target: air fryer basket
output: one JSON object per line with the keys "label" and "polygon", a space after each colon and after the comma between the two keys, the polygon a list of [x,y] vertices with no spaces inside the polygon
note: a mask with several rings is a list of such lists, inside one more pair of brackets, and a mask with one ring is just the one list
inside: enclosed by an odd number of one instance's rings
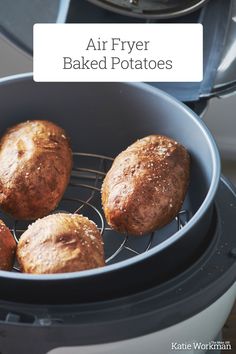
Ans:
{"label": "air fryer basket", "polygon": [[[140,287],[144,288],[170,278],[193,263],[200,253],[206,242],[207,234],[211,223],[212,205],[219,181],[220,167],[218,152],[212,137],[202,122],[185,106],[166,94],[144,84],[104,83],[34,83],[30,74],[2,80],[0,87],[1,113],[1,134],[11,125],[30,119],[47,119],[53,121],[66,129],[71,137],[72,146],[74,153],[74,166],[70,185],[58,209],[73,212],[80,212],[94,220],[104,233],[107,267],[80,272],[51,275],[33,275],[0,271],[1,297],[10,300],[16,291],[19,302],[42,302],[91,301],[113,297],[137,291]],[[119,235],[112,231],[105,225],[100,201],[100,188],[102,180],[114,157],[123,149],[138,138],[154,133],[168,135],[183,144],[190,152],[192,161],[190,186],[182,211],[176,220],[165,228],[138,240],[131,237]],[[1,216],[14,231],[17,238],[26,225],[2,215]]]}

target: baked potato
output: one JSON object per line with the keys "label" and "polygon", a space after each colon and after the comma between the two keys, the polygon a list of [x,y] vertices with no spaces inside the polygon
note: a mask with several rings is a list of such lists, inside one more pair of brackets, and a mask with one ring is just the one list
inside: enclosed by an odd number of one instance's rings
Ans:
{"label": "baked potato", "polygon": [[109,225],[114,229],[122,233],[127,233],[138,236],[149,233],[169,223],[176,215],[180,210],[183,203],[189,182],[190,166],[190,157],[186,149],[177,142],[167,137],[159,135],[151,135],[139,140],[130,146],[116,157],[104,180],[102,188],[102,203],[106,219]]}
{"label": "baked potato", "polygon": [[13,236],[8,228],[2,220],[0,220],[0,269],[3,270],[8,270],[8,271],[12,270],[13,265],[16,247],[16,242]]}
{"label": "baked potato", "polygon": [[76,214],[56,213],[38,220],[29,227],[20,238],[17,249],[17,257],[21,271],[27,273],[42,274],[72,272],[105,266],[103,244],[100,232],[94,222],[81,215]]}
{"label": "baked potato", "polygon": [[63,129],[51,122],[40,120],[32,120],[17,125],[9,129],[0,141],[0,207],[7,213],[17,219],[26,219],[31,220],[42,217],[48,214],[56,208],[68,184],[72,167],[72,153],[67,135]]}

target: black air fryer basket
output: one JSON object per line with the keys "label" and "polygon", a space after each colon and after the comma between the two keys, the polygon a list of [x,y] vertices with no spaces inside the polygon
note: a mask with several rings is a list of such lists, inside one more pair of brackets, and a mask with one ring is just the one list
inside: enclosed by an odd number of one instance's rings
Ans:
{"label": "black air fryer basket", "polygon": [[[12,288],[16,287],[18,299],[29,302],[43,302],[92,301],[106,298],[117,297],[151,286],[153,282],[158,283],[167,280],[186,268],[199,256],[205,243],[211,223],[213,208],[213,201],[218,187],[220,172],[220,163],[217,149],[210,133],[198,117],[185,106],[161,91],[144,84],[107,84],[103,83],[54,84],[34,83],[29,75],[5,83],[1,87],[0,96],[6,104],[1,107],[2,114],[5,118],[1,125],[1,134],[8,127],[20,121],[31,119],[46,118],[64,127],[71,137],[74,154],[74,166],[70,186],[59,209],[71,212],[81,212],[95,221],[100,228],[104,236],[107,266],[103,268],[68,274],[38,276],[25,274],[1,272],[3,288],[1,294],[1,298],[12,299]],[[100,191],[102,180],[112,162],[110,158],[115,156],[127,146],[138,138],[155,133],[170,136],[185,146],[191,154],[191,175],[189,189],[181,212],[171,224],[152,234],[138,240],[127,235],[123,236],[111,231],[105,223],[100,200]],[[7,224],[11,223],[16,239],[26,225],[8,220]],[[14,100],[14,105],[9,107],[8,100]],[[93,288],[95,283],[99,285],[94,292]],[[144,281],[139,282],[140,276]]]}

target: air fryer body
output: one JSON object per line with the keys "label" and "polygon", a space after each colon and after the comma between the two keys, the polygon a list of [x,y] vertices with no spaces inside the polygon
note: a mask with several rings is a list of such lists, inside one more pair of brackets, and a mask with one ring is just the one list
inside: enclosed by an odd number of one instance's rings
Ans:
{"label": "air fryer body", "polygon": [[[78,151],[81,147],[87,152],[114,155],[135,138],[143,136],[154,130],[171,135],[186,144],[192,155],[192,167],[195,171],[190,186],[189,204],[196,215],[201,208],[202,217],[194,224],[194,216],[181,232],[189,231],[181,236],[182,243],[174,242],[169,244],[164,253],[158,251],[158,245],[146,253],[112,265],[105,270],[92,270],[88,277],[77,274],[67,274],[36,279],[27,275],[1,272],[0,317],[0,351],[4,354],[22,353],[41,354],[107,353],[116,354],[123,352],[134,353],[171,353],[171,344],[198,343],[206,344],[217,337],[232,307],[235,297],[235,281],[236,265],[235,234],[232,227],[235,218],[236,196],[234,187],[223,178],[218,182],[219,162],[211,135],[201,122],[188,108],[165,94],[143,84],[60,84],[34,83],[30,75],[23,75],[3,80],[0,86],[3,119],[1,125],[2,133],[9,125],[28,119],[51,119],[66,128],[71,134],[73,148]],[[204,202],[209,196],[209,190],[213,191],[207,207]],[[182,264],[176,267],[178,259],[182,259]],[[177,244],[185,246],[185,252]],[[15,102],[10,107],[8,102]]]}
{"label": "air fryer body", "polygon": [[[1,336],[0,348],[2,354],[7,354],[11,353],[24,354],[28,352],[32,354],[119,354],[123,352],[131,354],[142,354],[147,351],[150,354],[171,354],[178,347],[178,353],[185,354],[183,353],[197,354],[208,352],[207,345],[214,345],[215,350],[209,352],[216,353],[221,353],[220,349],[224,349],[223,345],[228,345],[221,342],[221,346],[216,347],[218,340],[223,338],[218,336],[231,310],[235,300],[236,292],[236,284],[234,284],[219,298],[207,308],[188,319],[166,328],[152,333],[119,341],[111,342],[113,334],[108,331],[105,335],[107,339],[106,343],[86,344],[82,343],[85,341],[89,342],[94,340],[90,336],[89,325],[87,323],[87,334],[82,338],[80,331],[75,324],[71,326],[50,326],[50,321],[40,328],[32,326],[12,324],[0,324]],[[101,329],[97,328],[97,339]],[[122,322],[118,325],[122,328]]]}

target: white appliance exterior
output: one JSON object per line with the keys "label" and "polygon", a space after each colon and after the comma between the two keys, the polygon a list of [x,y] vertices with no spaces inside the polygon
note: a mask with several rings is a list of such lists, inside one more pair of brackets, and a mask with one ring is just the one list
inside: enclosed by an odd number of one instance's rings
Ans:
{"label": "white appliance exterior", "polygon": [[[118,342],[97,345],[76,347],[62,347],[54,349],[46,354],[146,354],[172,354],[175,352],[179,354],[202,354],[206,352],[205,350],[194,350],[194,344],[198,343],[207,344],[215,339],[220,332],[233,306],[236,296],[236,282],[235,284],[215,302],[204,310],[196,315],[182,322],[157,332],[147,335]],[[191,350],[183,349],[178,350],[172,347],[172,343],[189,345],[193,348]]]}

